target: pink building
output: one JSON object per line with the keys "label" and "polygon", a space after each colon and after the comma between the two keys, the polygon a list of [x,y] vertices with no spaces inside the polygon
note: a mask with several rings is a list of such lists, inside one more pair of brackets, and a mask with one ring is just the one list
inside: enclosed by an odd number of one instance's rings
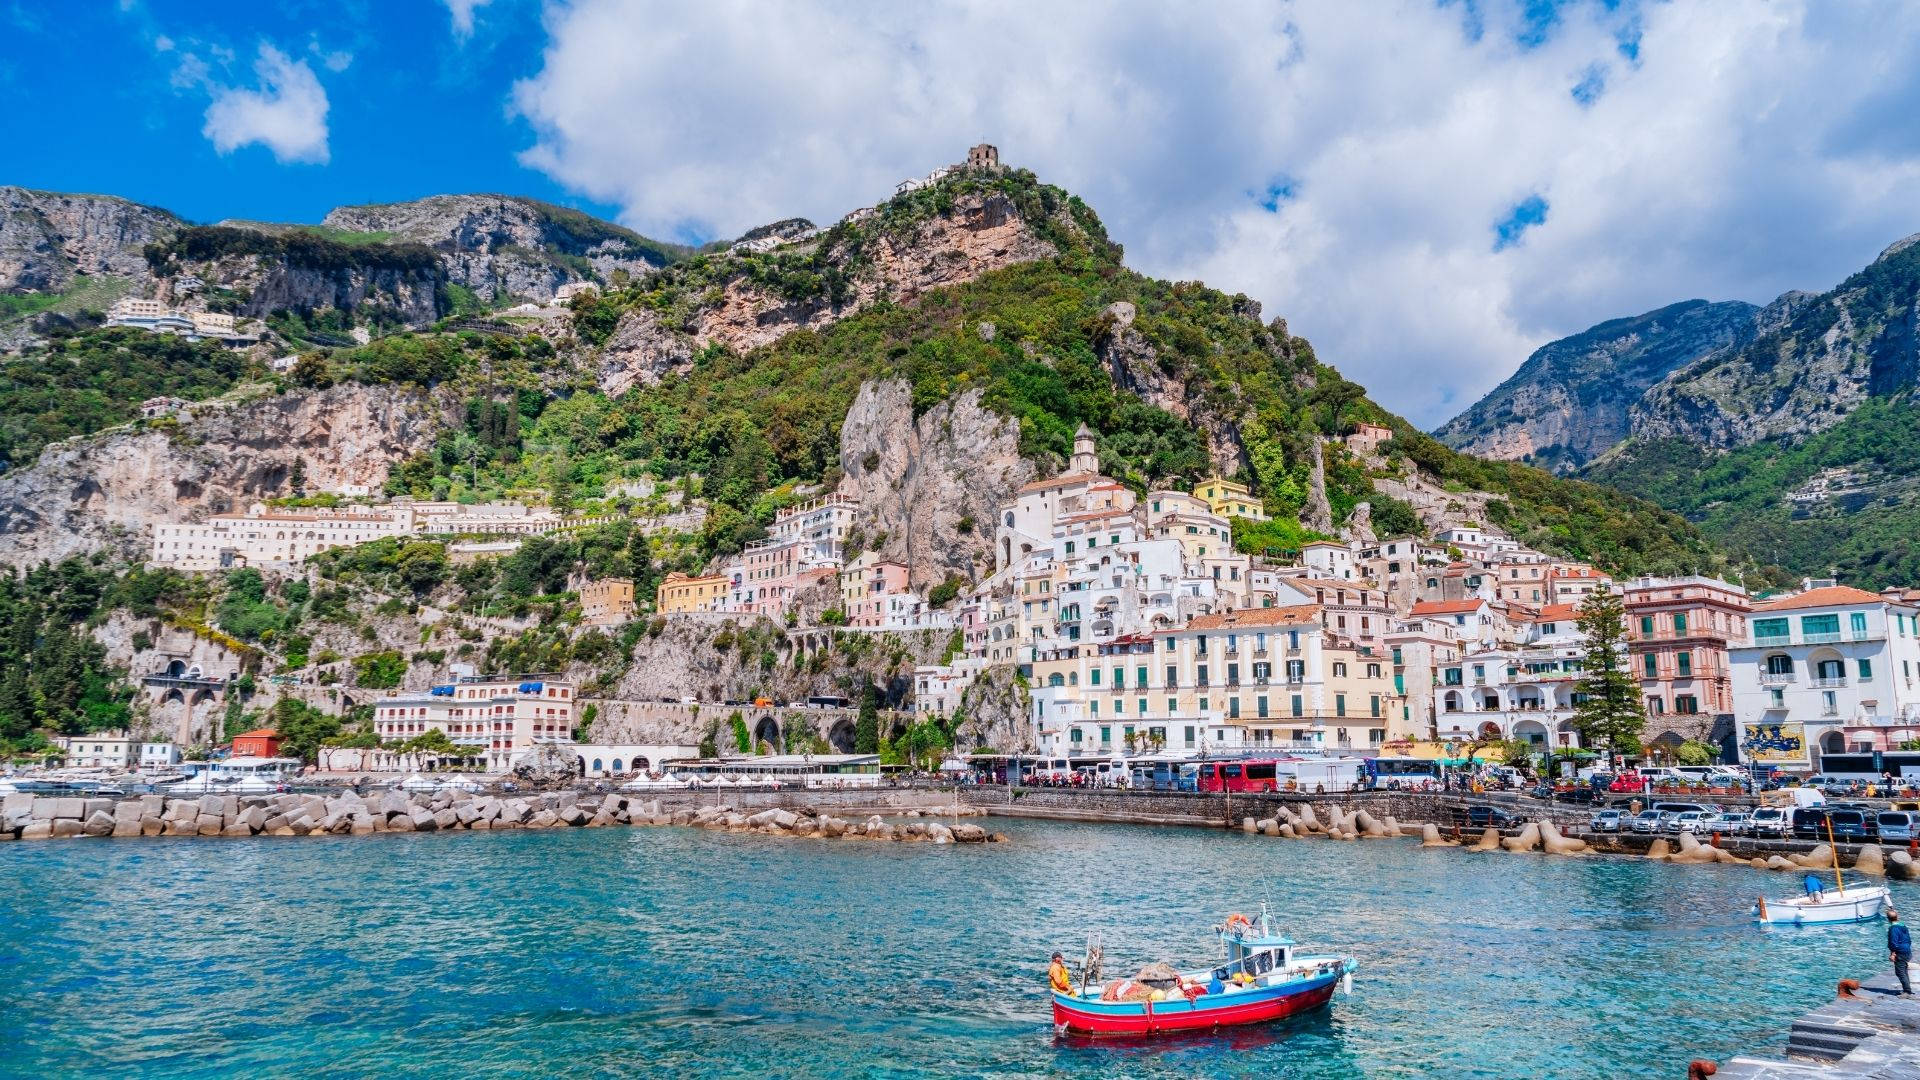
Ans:
{"label": "pink building", "polygon": [[892,599],[909,593],[909,569],[903,564],[879,559],[869,552],[853,560],[840,575],[843,612],[850,626],[879,627],[885,623]]}
{"label": "pink building", "polygon": [[1625,585],[1624,600],[1632,673],[1639,678],[1648,713],[1655,718],[1669,713],[1687,717],[1730,715],[1734,712],[1729,643],[1744,643],[1752,605],[1744,588],[1708,577],[1642,578]]}

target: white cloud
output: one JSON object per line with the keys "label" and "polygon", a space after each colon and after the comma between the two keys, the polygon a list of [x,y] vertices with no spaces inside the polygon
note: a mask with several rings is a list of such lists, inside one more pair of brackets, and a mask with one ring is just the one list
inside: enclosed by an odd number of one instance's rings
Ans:
{"label": "white cloud", "polygon": [[[578,0],[550,8],[544,69],[516,87],[514,102],[538,134],[524,161],[588,196],[621,205],[626,223],[664,237],[723,236],[793,213],[828,222],[987,138],[1010,160],[1088,198],[1140,270],[1250,293],[1386,404],[1429,426],[1472,402],[1543,341],[1687,297],[1765,301],[1790,287],[1827,288],[1920,222],[1920,139],[1910,117],[1920,99],[1920,21],[1904,3],[1728,5],[1699,0],[1641,5],[1563,4],[1551,26],[1527,25],[1516,0],[1477,4],[1224,1],[1202,8],[1069,2],[896,5],[876,0],[819,6]],[[1496,251],[1496,225],[1537,195],[1545,218]],[[1265,210],[1271,187],[1289,192]]]}
{"label": "white cloud", "polygon": [[213,99],[206,112],[203,133],[222,155],[256,142],[268,148],[281,163],[326,163],[329,159],[327,114],[330,107],[326,93],[306,61],[296,61],[269,44],[261,44],[254,68],[260,84],[257,89],[214,86]]}
{"label": "white cloud", "polygon": [[456,37],[464,39],[472,35],[475,24],[475,14],[478,9],[487,5],[492,0],[444,0],[450,12],[453,31]]}

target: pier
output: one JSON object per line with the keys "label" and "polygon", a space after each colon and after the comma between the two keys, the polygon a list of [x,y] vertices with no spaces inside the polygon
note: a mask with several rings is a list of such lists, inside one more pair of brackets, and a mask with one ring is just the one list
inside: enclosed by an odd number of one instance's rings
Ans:
{"label": "pier", "polygon": [[1837,1080],[1856,1077],[1877,1080],[1920,1080],[1920,998],[1898,996],[1899,983],[1889,974],[1868,979],[1854,997],[1840,997],[1798,1019],[1790,1028],[1785,1060],[1741,1056],[1730,1059],[1713,1074],[1716,1080]]}

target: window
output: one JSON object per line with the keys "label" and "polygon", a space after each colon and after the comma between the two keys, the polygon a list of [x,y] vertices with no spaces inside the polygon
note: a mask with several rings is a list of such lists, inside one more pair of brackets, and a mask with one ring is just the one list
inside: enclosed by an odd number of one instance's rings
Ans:
{"label": "window", "polygon": [[1369,663],[1366,667],[1366,674],[1368,678],[1380,678],[1382,674],[1382,669],[1380,664],[1376,663]]}
{"label": "window", "polygon": [[1642,636],[1652,636],[1654,632],[1654,625],[1655,621],[1653,616],[1642,616],[1640,619],[1640,629]]}
{"label": "window", "polygon": [[1095,668],[1089,672],[1089,685],[1098,687],[1101,683],[1101,669]]}
{"label": "window", "polygon": [[1169,697],[1166,701],[1166,712],[1170,717],[1178,712],[1178,706],[1177,699]]}
{"label": "window", "polygon": [[1697,698],[1691,695],[1680,695],[1675,698],[1675,712],[1683,714],[1695,714],[1699,713]]}
{"label": "window", "polygon": [[1397,666],[1402,666],[1404,662],[1402,654],[1402,649],[1399,647],[1393,647],[1391,651],[1391,659],[1393,664]]}
{"label": "window", "polygon": [[1288,660],[1286,664],[1287,678],[1289,682],[1299,682],[1304,680],[1304,660]]}
{"label": "window", "polygon": [[1644,677],[1651,678],[1656,678],[1658,674],[1657,665],[1657,656],[1653,653],[1647,653],[1643,655],[1643,671]]}
{"label": "window", "polygon": [[1751,628],[1753,637],[1757,639],[1785,639],[1789,634],[1789,620],[1785,618],[1752,619]]}
{"label": "window", "polygon": [[1336,716],[1341,717],[1346,716],[1346,696],[1343,694],[1335,694],[1335,710]]}
{"label": "window", "polygon": [[1769,675],[1791,675],[1793,671],[1793,662],[1790,656],[1783,654],[1771,654],[1766,659],[1766,670]]}
{"label": "window", "polygon": [[1165,686],[1170,689],[1178,686],[1178,665],[1168,664],[1165,669]]}
{"label": "window", "polygon": [[1238,696],[1228,698],[1228,715],[1230,719],[1236,719],[1240,717],[1240,700]]}
{"label": "window", "polygon": [[1348,673],[1346,664],[1342,662],[1337,662],[1332,665],[1334,677],[1339,678],[1346,677]]}
{"label": "window", "polygon": [[1870,681],[1872,678],[1872,671],[1871,660],[1867,658],[1859,658],[1857,661],[1858,678],[1863,681]]}
{"label": "window", "polygon": [[1239,664],[1237,662],[1227,664],[1227,685],[1236,687],[1239,683]]}
{"label": "window", "polygon": [[1854,612],[1849,615],[1850,628],[1856,639],[1862,638],[1868,633],[1867,622],[1867,615],[1863,612]]}
{"label": "window", "polygon": [[1124,668],[1115,667],[1112,671],[1112,686],[1116,691],[1124,688]]}
{"label": "window", "polygon": [[1291,712],[1294,717],[1299,717],[1303,716],[1303,695],[1295,694],[1291,696]]}
{"label": "window", "polygon": [[1208,665],[1204,664],[1197,665],[1197,685],[1201,687],[1205,687],[1209,685],[1209,676]]}
{"label": "window", "polygon": [[1801,631],[1809,641],[1820,640],[1837,640],[1839,633],[1839,617],[1837,614],[1801,616]]}
{"label": "window", "polygon": [[1675,655],[1677,676],[1688,678],[1691,674],[1691,652],[1682,650]]}
{"label": "window", "polygon": [[1266,695],[1261,695],[1256,698],[1257,716],[1261,718],[1265,718],[1269,716],[1268,705],[1268,699]]}
{"label": "window", "polygon": [[1145,688],[1148,683],[1148,668],[1145,666],[1136,666],[1136,686],[1140,688]]}
{"label": "window", "polygon": [[1370,715],[1375,718],[1381,717],[1381,699],[1379,695],[1370,695]]}
{"label": "window", "polygon": [[1840,660],[1825,660],[1818,663],[1815,677],[1820,680],[1838,680],[1844,678],[1844,662]]}
{"label": "window", "polygon": [[1193,747],[1195,744],[1195,728],[1189,725],[1184,728],[1184,742],[1187,747]]}

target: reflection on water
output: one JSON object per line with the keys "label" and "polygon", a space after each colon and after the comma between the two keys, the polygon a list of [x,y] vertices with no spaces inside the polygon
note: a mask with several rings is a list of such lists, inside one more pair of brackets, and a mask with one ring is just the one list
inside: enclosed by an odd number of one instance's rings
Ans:
{"label": "reflection on water", "polygon": [[[11,915],[0,938],[0,1075],[631,1075],[639,1074],[1221,1076],[1340,1077],[1681,1075],[1686,1060],[1782,1045],[1786,1023],[1883,959],[1880,925],[1760,931],[1745,920],[1754,895],[1791,893],[1798,879],[1739,868],[1422,849],[1407,841],[1293,843],[1219,832],[1007,822],[1014,845],[965,848],[787,840],[659,828],[349,838],[16,843],[0,849],[0,897]],[[1045,957],[1056,948],[1077,959],[1091,934],[1103,941],[1110,976],[1158,958],[1184,965],[1214,956],[1207,926],[1263,902],[1305,946],[1359,956],[1355,992],[1324,1011],[1270,1027],[1139,1043],[1067,1041],[1053,1035],[1044,988]]]}

